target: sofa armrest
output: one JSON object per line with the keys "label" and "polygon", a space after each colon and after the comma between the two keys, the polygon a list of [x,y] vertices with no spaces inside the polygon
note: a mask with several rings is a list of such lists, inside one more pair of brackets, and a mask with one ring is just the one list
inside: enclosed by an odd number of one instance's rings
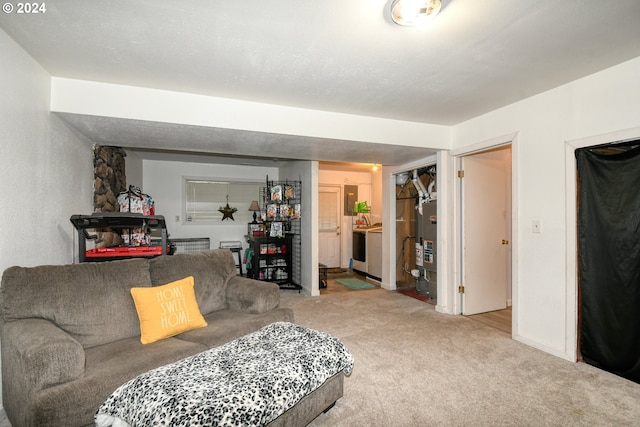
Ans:
{"label": "sofa armrest", "polygon": [[264,313],[273,310],[279,306],[280,298],[279,288],[277,284],[238,276],[233,276],[227,284],[226,293],[227,302],[230,309],[255,314]]}
{"label": "sofa armrest", "polygon": [[3,325],[1,346],[2,359],[3,399],[4,407],[8,404],[21,406],[30,401],[34,392],[83,377],[85,366],[85,352],[81,345],[68,334],[48,320],[30,318],[7,322]]}

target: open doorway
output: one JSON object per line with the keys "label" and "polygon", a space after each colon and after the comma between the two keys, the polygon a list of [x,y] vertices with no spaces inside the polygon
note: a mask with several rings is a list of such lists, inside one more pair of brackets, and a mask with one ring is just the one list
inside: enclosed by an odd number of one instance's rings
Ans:
{"label": "open doorway", "polygon": [[640,362],[639,351],[640,333],[638,307],[640,303],[640,237],[637,232],[640,227],[640,196],[637,189],[640,185],[640,139],[609,145],[583,148],[576,150],[578,195],[577,199],[578,235],[579,355],[585,362],[640,384]]}
{"label": "open doorway", "polygon": [[502,323],[500,329],[511,332],[512,317],[510,308],[512,301],[511,276],[511,233],[512,191],[511,187],[512,175],[512,155],[511,144],[507,144],[459,157],[459,168],[460,222],[460,280],[461,313],[469,317],[475,315],[477,320],[488,316],[480,316],[481,313],[494,313],[489,316]]}
{"label": "open doorway", "polygon": [[437,301],[438,275],[437,268],[438,259],[437,230],[437,165],[433,164],[395,174],[395,216],[396,257],[395,266],[396,290],[407,295],[412,296],[435,305]]}
{"label": "open doorway", "polygon": [[320,294],[343,292],[380,287],[382,263],[382,169],[381,165],[331,162],[320,162],[318,170],[318,261]]}

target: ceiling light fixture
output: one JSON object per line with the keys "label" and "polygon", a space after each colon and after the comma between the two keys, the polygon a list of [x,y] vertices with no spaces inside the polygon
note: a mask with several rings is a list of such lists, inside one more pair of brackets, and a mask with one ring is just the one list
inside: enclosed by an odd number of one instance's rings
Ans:
{"label": "ceiling light fixture", "polygon": [[418,27],[426,25],[430,21],[440,12],[441,6],[441,0],[393,0],[391,4],[391,18],[396,24],[404,26],[413,26]]}

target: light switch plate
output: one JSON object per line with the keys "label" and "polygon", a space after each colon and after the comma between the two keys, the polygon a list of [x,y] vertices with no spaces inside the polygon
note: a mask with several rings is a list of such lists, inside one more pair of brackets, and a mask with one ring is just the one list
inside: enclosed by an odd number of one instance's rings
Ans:
{"label": "light switch plate", "polygon": [[541,233],[541,224],[540,220],[533,220],[532,223],[532,232],[535,233]]}

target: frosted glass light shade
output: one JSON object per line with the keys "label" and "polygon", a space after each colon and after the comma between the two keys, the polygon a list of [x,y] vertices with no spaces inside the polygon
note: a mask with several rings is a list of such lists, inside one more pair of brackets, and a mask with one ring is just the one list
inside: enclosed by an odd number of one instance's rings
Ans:
{"label": "frosted glass light shade", "polygon": [[441,8],[441,0],[394,0],[391,5],[391,17],[396,24],[404,26],[422,26],[433,19],[439,12]]}

